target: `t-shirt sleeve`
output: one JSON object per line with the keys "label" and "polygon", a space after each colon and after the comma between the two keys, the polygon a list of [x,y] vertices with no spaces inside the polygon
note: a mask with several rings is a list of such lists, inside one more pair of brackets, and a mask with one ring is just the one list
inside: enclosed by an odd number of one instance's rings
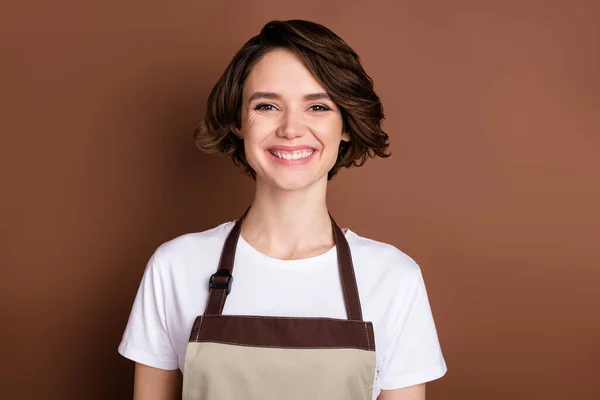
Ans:
{"label": "t-shirt sleeve", "polygon": [[119,353],[125,357],[139,363],[166,370],[173,370],[178,368],[178,360],[175,352],[171,344],[166,322],[164,289],[165,283],[162,278],[157,259],[156,251],[148,262],[138,289],[125,331],[118,349]]}
{"label": "t-shirt sleeve", "polygon": [[404,295],[396,297],[397,307],[393,308],[394,312],[388,332],[388,341],[378,379],[380,388],[384,390],[392,390],[420,384],[439,378],[445,374],[447,369],[441,350],[424,282],[420,268],[416,264],[410,275],[410,282]]}

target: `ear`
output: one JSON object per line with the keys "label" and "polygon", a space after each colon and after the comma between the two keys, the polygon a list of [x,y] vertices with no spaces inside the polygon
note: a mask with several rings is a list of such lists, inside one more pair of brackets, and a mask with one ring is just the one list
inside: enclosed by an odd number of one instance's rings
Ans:
{"label": "ear", "polygon": [[351,137],[349,133],[346,131],[344,131],[343,130],[341,139],[346,142],[350,142],[351,141]]}
{"label": "ear", "polygon": [[240,129],[236,127],[235,123],[232,123],[230,126],[231,131],[237,136],[240,138],[242,138],[241,134]]}

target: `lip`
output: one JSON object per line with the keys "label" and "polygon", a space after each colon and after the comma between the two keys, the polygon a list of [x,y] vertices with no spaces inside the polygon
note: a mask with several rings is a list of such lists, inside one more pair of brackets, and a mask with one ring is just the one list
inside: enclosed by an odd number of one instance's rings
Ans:
{"label": "lip", "polygon": [[286,151],[282,149],[287,149],[289,152],[290,147],[284,147],[278,146],[280,147],[275,147],[271,148],[265,152],[268,158],[278,165],[291,167],[292,166],[302,166],[307,164],[311,162],[315,155],[318,151],[315,149],[310,147],[300,146],[301,147],[296,146],[298,150],[302,149],[313,150],[313,153],[309,157],[301,159],[292,160],[282,159],[272,154],[271,151],[279,150],[280,151]]}
{"label": "lip", "polygon": [[267,151],[288,151],[290,152],[300,150],[315,150],[316,152],[316,148],[310,146],[304,145],[299,145],[295,146],[273,146],[268,148]]}

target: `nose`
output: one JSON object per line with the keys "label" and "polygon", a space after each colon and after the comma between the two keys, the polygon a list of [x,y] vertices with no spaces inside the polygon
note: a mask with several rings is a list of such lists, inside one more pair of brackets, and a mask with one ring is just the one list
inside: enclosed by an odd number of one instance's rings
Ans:
{"label": "nose", "polygon": [[301,111],[291,110],[287,110],[282,114],[281,119],[279,126],[277,130],[277,136],[284,138],[291,139],[304,135],[306,128]]}

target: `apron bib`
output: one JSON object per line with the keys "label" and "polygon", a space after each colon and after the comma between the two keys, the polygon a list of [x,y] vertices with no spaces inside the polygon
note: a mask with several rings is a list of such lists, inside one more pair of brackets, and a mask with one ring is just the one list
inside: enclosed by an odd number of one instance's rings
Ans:
{"label": "apron bib", "polygon": [[363,321],[358,291],[349,246],[343,233],[330,215],[333,229],[333,236],[337,249],[339,269],[348,319],[297,317],[281,317],[222,315],[225,300],[231,290],[232,276],[236,246],[248,208],[238,220],[226,239],[217,271],[211,276],[209,297],[204,314],[197,317],[193,325],[186,351],[183,380],[183,400],[240,400],[244,399],[277,400],[371,400],[376,363],[374,333],[372,322]]}

